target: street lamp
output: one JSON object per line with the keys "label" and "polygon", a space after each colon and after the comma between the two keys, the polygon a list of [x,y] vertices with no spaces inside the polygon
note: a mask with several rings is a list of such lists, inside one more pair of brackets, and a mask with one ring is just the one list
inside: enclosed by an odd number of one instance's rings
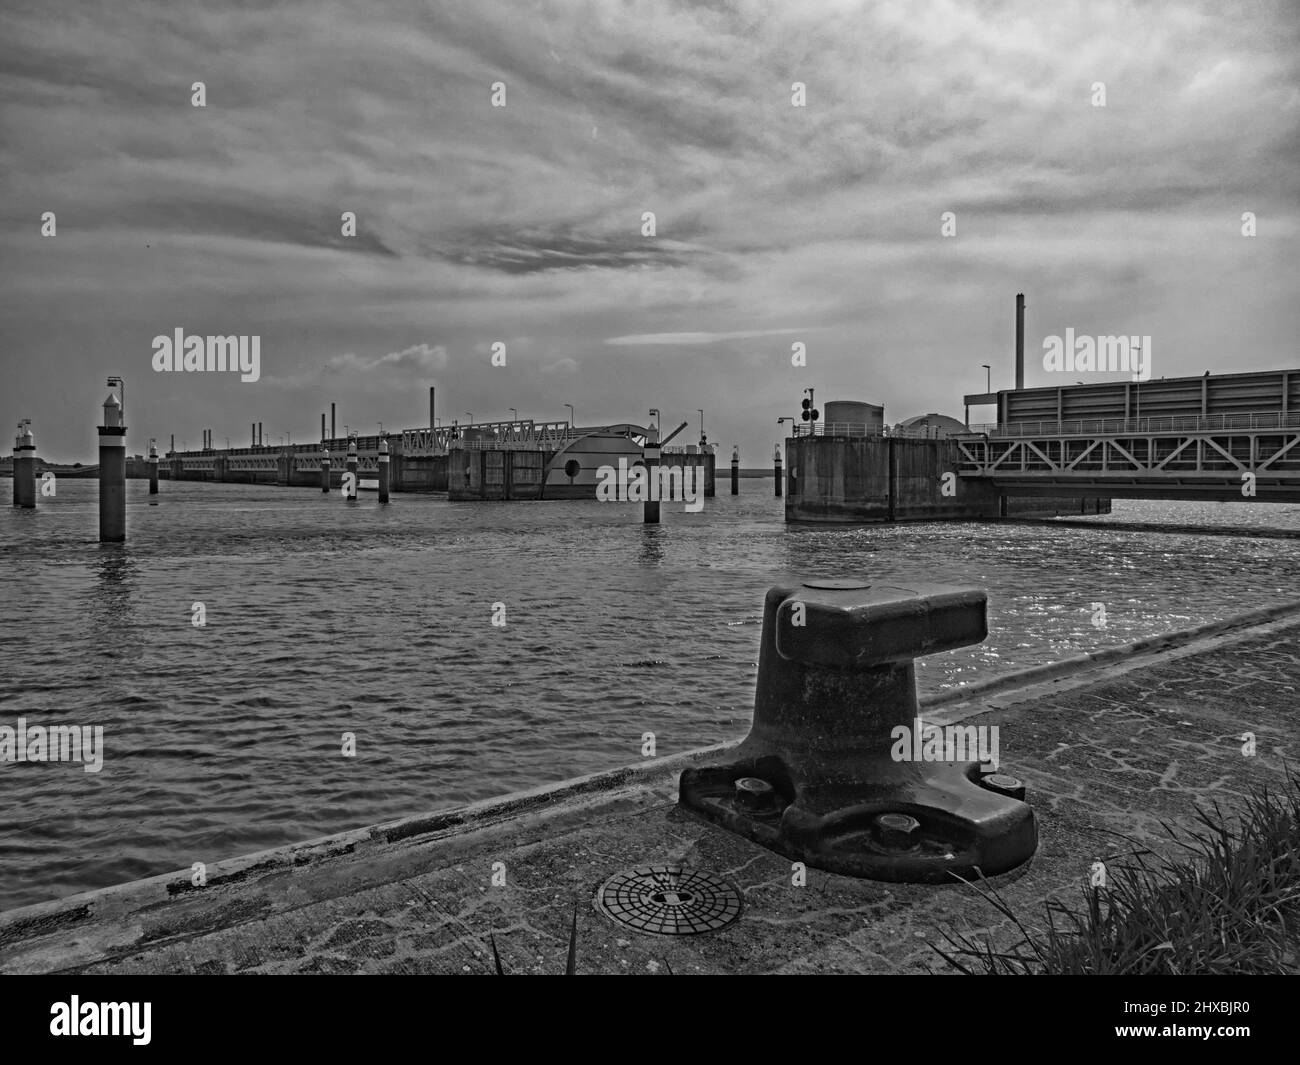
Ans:
{"label": "street lamp", "polygon": [[120,395],[119,399],[123,421],[125,425],[125,402],[124,395],[125,391],[124,378],[117,375],[107,377],[107,386],[111,387],[116,386],[120,386]]}
{"label": "street lamp", "polygon": [[575,417],[573,404],[563,404],[568,408],[570,413],[569,420],[569,426],[572,430]]}
{"label": "street lamp", "polygon": [[473,419],[472,412],[466,412],[468,419],[467,426],[472,425],[473,423]]}
{"label": "street lamp", "polygon": [[382,421],[378,422],[379,432],[380,436],[382,436],[384,432],[383,428]]}
{"label": "street lamp", "polygon": [[518,413],[517,409],[512,407],[507,409],[511,411],[513,416],[513,420],[517,422],[518,420]]}
{"label": "street lamp", "polygon": [[986,370],[986,394],[991,392],[991,368],[990,364],[981,364]]}

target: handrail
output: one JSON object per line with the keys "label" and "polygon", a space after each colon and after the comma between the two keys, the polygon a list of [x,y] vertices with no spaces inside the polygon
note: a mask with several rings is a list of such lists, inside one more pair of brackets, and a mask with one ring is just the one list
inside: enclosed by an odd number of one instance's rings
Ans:
{"label": "handrail", "polygon": [[1300,429],[1300,412],[1244,412],[1237,414],[1158,416],[1124,419],[1103,418],[1028,422],[975,424],[968,427],[968,433],[958,434],[964,437],[985,433],[990,437],[1004,437],[1143,434],[1173,432],[1204,432],[1230,430]]}

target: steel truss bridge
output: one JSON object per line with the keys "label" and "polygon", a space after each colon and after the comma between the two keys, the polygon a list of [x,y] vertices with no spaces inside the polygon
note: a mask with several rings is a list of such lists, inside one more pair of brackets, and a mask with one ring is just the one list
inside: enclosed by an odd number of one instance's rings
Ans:
{"label": "steel truss bridge", "polygon": [[954,437],[959,452],[959,476],[990,481],[1003,495],[1232,500],[1252,499],[1275,502],[1300,502],[1300,411],[1265,410],[1240,413],[1060,421],[1028,421],[971,427],[971,432]]}

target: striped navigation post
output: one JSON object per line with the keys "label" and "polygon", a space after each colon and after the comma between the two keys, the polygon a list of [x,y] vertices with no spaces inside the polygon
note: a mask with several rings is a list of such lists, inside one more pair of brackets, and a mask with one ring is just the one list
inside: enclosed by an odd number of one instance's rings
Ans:
{"label": "striped navigation post", "polygon": [[122,405],[112,393],[103,404],[104,422],[98,429],[99,441],[99,541],[106,543],[120,543],[126,540],[126,427],[123,423]]}
{"label": "striped navigation post", "polygon": [[384,504],[389,503],[390,471],[390,460],[389,447],[386,437],[381,437],[378,449],[378,481],[379,503]]}
{"label": "striped navigation post", "polygon": [[330,489],[330,455],[328,444],[322,440],[322,452],[320,462],[321,483],[322,493],[328,493]]}
{"label": "striped navigation post", "polygon": [[348,450],[346,459],[345,488],[345,498],[350,502],[355,502],[357,498],[358,484],[358,465],[357,440],[355,435],[349,435]]}
{"label": "striped navigation post", "polygon": [[740,463],[738,449],[738,445],[733,445],[733,455],[731,461],[731,495],[738,495],[739,491],[739,467]]}
{"label": "striped navigation post", "polygon": [[19,431],[15,439],[13,462],[13,506],[25,509],[36,508],[35,450],[34,439],[28,419],[19,422]]}
{"label": "striped navigation post", "polygon": [[781,498],[783,489],[782,485],[783,465],[780,444],[775,444],[774,457],[775,491],[775,497]]}
{"label": "striped navigation post", "polygon": [[[646,491],[643,506],[643,524],[658,524],[660,520],[659,485],[659,474],[661,446],[658,440],[658,429],[654,425],[648,429],[643,454],[647,477]],[[650,413],[657,414],[657,410]]]}
{"label": "striped navigation post", "polygon": [[148,458],[149,486],[148,495],[158,495],[158,462],[159,464],[158,452],[155,440],[151,439]]}

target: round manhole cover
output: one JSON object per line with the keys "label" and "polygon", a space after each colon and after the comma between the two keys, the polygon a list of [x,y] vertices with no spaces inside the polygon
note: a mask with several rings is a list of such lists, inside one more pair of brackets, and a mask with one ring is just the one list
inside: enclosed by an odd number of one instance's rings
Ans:
{"label": "round manhole cover", "polygon": [[687,935],[713,931],[726,927],[738,918],[742,909],[741,895],[733,885],[713,875],[675,865],[653,865],[622,872],[610,878],[600,889],[597,899],[599,908],[614,921],[642,933],[654,935]]}

